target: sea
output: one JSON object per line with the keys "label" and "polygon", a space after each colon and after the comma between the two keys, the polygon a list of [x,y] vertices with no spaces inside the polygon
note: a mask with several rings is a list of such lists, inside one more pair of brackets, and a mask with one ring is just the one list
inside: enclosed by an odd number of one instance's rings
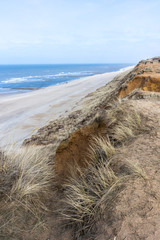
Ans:
{"label": "sea", "polygon": [[14,93],[18,93],[31,91],[46,87],[55,85],[69,82],[82,77],[91,76],[98,74],[102,74],[108,72],[113,72],[121,70],[129,66],[134,65],[127,63],[122,64],[116,63],[118,64],[36,64],[28,65],[30,64],[24,65],[0,65],[0,95],[5,94]]}

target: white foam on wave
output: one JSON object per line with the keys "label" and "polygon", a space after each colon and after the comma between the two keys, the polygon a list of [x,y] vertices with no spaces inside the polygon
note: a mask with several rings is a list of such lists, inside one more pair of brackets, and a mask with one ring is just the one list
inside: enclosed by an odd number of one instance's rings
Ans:
{"label": "white foam on wave", "polygon": [[40,75],[23,77],[16,78],[12,78],[5,80],[1,81],[0,83],[6,84],[11,83],[17,83],[26,82],[30,82],[45,81],[46,77],[48,79],[53,79],[61,77],[66,77],[73,76],[71,77],[76,76],[74,77],[89,75],[93,74],[93,72],[85,71],[81,71],[83,72],[61,72],[57,74],[44,75]]}
{"label": "white foam on wave", "polygon": [[1,82],[1,83],[6,84],[11,83],[15,83],[28,82],[28,81],[31,82],[44,81],[46,80],[40,79],[34,79],[34,78],[30,76],[28,77],[14,78],[9,79],[2,81]]}
{"label": "white foam on wave", "polygon": [[[43,82],[47,80],[45,79],[50,79],[50,80],[62,77],[77,77],[90,76],[96,74],[96,73],[89,71],[80,71],[78,72],[62,72],[55,74],[41,75],[21,77],[7,79],[0,82],[2,84],[10,84],[26,82]],[[120,72],[123,72],[132,68],[134,66],[127,66],[129,67],[122,68],[118,71]]]}
{"label": "white foam on wave", "polygon": [[1,88],[0,86],[0,91],[4,91],[12,89],[10,88]]}
{"label": "white foam on wave", "polygon": [[79,72],[61,72],[57,74],[53,75],[47,75],[45,76],[49,78],[52,77],[66,77],[73,76],[71,77],[76,76],[82,76],[89,75],[93,74],[93,72],[87,71],[81,71]]}

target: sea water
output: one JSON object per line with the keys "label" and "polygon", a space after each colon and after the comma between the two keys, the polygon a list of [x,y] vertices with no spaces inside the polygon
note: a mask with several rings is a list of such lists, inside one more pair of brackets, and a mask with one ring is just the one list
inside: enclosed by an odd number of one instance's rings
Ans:
{"label": "sea water", "polygon": [[44,88],[50,86],[68,82],[82,77],[91,76],[96,74],[100,74],[108,72],[114,72],[129,66],[133,64],[42,64],[33,65],[0,65],[0,94],[16,93],[32,91],[37,89]]}

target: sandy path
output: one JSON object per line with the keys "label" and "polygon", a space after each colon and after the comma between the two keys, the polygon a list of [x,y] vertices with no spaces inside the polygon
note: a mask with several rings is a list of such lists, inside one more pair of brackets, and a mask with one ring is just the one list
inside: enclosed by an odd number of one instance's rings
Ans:
{"label": "sandy path", "polygon": [[76,104],[81,98],[85,96],[89,93],[104,85],[113,79],[116,75],[122,71],[114,72],[96,75],[94,76],[81,78],[65,84],[49,87],[35,91],[27,93],[12,95],[4,96],[0,96],[0,146],[2,147],[8,144],[18,143],[21,144],[24,139],[30,137],[34,133],[41,127],[48,123],[51,120],[55,119],[61,115],[67,114]]}

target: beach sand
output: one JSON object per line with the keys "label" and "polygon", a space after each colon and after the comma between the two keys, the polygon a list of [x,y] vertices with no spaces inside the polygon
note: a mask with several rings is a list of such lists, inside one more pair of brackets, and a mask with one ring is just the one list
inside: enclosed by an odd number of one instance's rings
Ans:
{"label": "beach sand", "polygon": [[116,72],[106,73],[92,76],[88,77],[84,77],[70,82],[34,91],[28,93],[24,93],[12,95],[0,96],[0,147],[3,147],[7,145],[20,145],[25,139],[30,137],[37,132],[37,130],[51,121],[56,119],[61,116],[65,116],[71,112],[73,108],[75,109],[81,99],[98,88],[103,86],[112,80],[117,74],[122,72],[128,69],[132,69],[132,67],[128,67],[123,70]]}

